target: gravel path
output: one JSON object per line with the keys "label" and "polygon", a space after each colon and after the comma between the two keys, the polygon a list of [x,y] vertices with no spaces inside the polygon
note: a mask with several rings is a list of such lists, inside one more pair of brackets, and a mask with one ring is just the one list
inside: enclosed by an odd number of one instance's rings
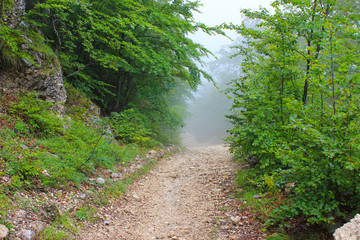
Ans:
{"label": "gravel path", "polygon": [[237,204],[229,203],[227,184],[231,183],[238,166],[231,161],[231,156],[226,148],[220,145],[212,146],[191,148],[162,160],[155,168],[136,182],[127,192],[126,196],[118,205],[105,208],[107,224],[86,224],[76,239],[124,239],[128,240],[173,239],[261,239],[257,237],[241,237],[243,233],[235,229],[231,231],[235,225],[239,225],[237,229],[247,229],[240,227],[242,216],[236,216],[238,223],[231,223],[229,214],[223,217],[224,212],[219,210],[221,204],[225,203],[231,206]]}

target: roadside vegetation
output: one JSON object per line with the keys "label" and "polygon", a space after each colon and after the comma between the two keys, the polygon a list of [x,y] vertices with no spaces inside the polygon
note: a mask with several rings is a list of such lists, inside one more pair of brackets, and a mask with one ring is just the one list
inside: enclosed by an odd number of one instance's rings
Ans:
{"label": "roadside vegetation", "polygon": [[[143,146],[134,141],[130,143],[127,138],[117,140],[111,133],[113,119],[89,115],[85,107],[90,101],[78,92],[77,99],[67,99],[73,103],[77,101],[77,105],[67,109],[68,114],[61,118],[52,110],[53,104],[39,99],[36,93],[30,93],[15,95],[4,93],[0,94],[0,175],[1,179],[0,190],[1,208],[0,215],[0,224],[4,224],[10,229],[14,227],[8,213],[17,209],[25,209],[31,212],[46,208],[49,203],[46,199],[53,199],[55,194],[59,201],[71,201],[81,189],[91,192],[90,197],[80,205],[74,205],[75,209],[58,214],[59,209],[50,209],[55,215],[50,224],[44,231],[44,239],[68,239],[70,233],[72,235],[81,221],[97,220],[98,207],[109,204],[112,200],[120,197],[125,191],[127,186],[152,167],[156,159],[148,159],[144,157],[149,150],[163,148],[160,144]],[[105,184],[97,184],[92,180],[104,175],[103,171],[109,171],[124,172],[123,177],[117,181],[109,181]],[[140,168],[128,173],[123,171],[135,164]],[[140,131],[141,125],[135,127],[134,131]],[[129,120],[128,125],[134,125]],[[19,196],[27,196],[25,199]],[[123,122],[124,127],[128,126]]]}
{"label": "roadside vegetation", "polygon": [[346,221],[359,212],[360,189],[358,183],[360,166],[359,155],[359,68],[359,14],[355,1],[288,1],[280,0],[273,3],[274,14],[265,9],[254,12],[247,10],[241,11],[251,22],[258,21],[257,25],[251,28],[245,25],[228,27],[236,30],[247,40],[241,45],[237,46],[238,54],[244,57],[242,64],[244,74],[232,82],[228,90],[233,100],[233,112],[229,117],[234,127],[230,132],[231,136],[228,141],[236,158],[243,158],[250,169],[239,174],[239,181],[262,195],[259,199],[252,201],[255,208],[262,212],[263,218],[269,228],[279,227],[290,230],[294,227],[292,222],[319,226],[331,232],[337,224]]}

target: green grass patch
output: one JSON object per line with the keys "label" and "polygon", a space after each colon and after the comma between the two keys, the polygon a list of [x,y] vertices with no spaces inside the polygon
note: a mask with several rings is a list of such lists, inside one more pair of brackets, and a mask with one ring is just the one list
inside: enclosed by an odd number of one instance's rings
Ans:
{"label": "green grass patch", "polygon": [[71,238],[71,234],[77,233],[78,225],[69,214],[64,214],[59,216],[58,216],[54,222],[52,222],[51,226],[47,227],[40,235],[40,239],[49,240],[66,240]]}

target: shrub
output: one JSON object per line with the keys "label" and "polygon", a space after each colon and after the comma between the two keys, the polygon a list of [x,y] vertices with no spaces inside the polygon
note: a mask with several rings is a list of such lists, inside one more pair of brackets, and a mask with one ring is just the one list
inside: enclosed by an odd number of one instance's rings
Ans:
{"label": "shrub", "polygon": [[115,138],[125,143],[134,143],[142,145],[149,143],[151,138],[152,133],[150,129],[146,125],[147,118],[135,108],[125,110],[119,113],[113,113],[109,120],[110,125],[115,135]]}

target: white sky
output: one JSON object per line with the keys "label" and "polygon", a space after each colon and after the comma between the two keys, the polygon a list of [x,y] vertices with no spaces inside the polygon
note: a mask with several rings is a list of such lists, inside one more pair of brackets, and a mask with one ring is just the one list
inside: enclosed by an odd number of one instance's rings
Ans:
{"label": "white sky", "polygon": [[[240,9],[247,9],[258,10],[260,5],[263,7],[268,8],[273,0],[199,0],[204,5],[199,8],[202,13],[201,14],[195,13],[194,16],[196,22],[202,22],[209,26],[219,25],[225,22],[228,23],[241,24],[241,18]],[[228,45],[232,42],[228,39],[221,36],[209,36],[206,34],[198,32],[194,35],[190,36],[193,40],[203,45],[211,51],[215,53],[220,50],[221,46]],[[232,38],[236,37],[236,33],[228,32],[227,34]]]}

